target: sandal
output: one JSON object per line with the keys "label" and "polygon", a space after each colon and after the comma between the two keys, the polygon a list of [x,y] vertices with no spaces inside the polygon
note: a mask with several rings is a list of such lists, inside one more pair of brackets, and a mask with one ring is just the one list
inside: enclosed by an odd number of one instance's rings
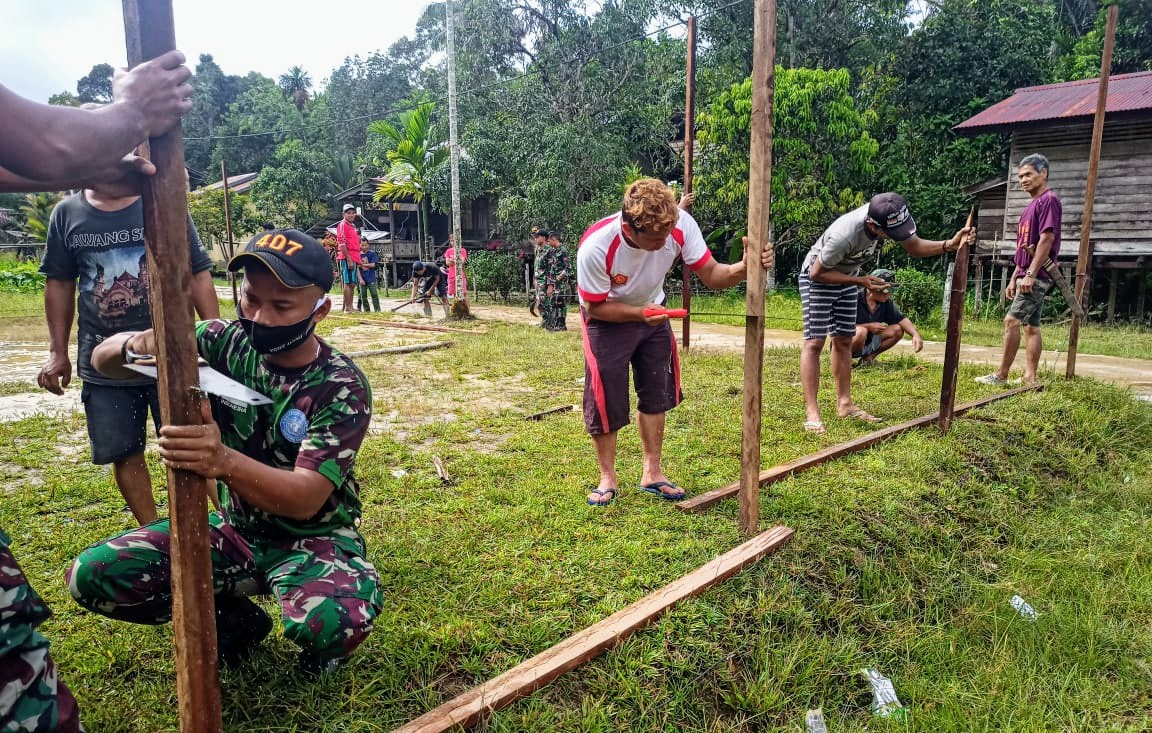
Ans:
{"label": "sandal", "polygon": [[864,410],[859,408],[841,417],[845,419],[854,419],[873,424],[884,422],[883,418],[876,417],[868,413]]}
{"label": "sandal", "polygon": [[818,420],[814,421],[810,420],[803,421],[803,427],[806,433],[810,433],[819,435],[827,433],[823,421]]}
{"label": "sandal", "polygon": [[597,488],[591,490],[590,493],[602,497],[610,494],[609,498],[605,501],[595,501],[589,497],[586,501],[588,505],[599,507],[608,507],[614,500],[618,492],[616,488],[611,488],[601,489]]}
{"label": "sandal", "polygon": [[[669,501],[680,501],[686,498],[686,493],[679,487],[673,483],[665,481],[658,481],[648,484],[641,484],[639,487],[641,490]],[[677,494],[670,494],[664,491],[664,487],[671,489],[680,489],[681,493]]]}

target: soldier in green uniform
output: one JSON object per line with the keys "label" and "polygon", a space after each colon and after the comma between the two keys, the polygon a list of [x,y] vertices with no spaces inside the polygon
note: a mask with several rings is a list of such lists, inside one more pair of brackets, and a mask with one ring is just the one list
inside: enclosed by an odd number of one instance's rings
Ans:
{"label": "soldier in green uniform", "polygon": [[541,264],[543,327],[549,331],[566,331],[567,299],[567,292],[570,279],[570,258],[557,233],[553,231],[548,234],[547,243]]}
{"label": "soldier in green uniform", "polygon": [[[277,602],[286,636],[301,647],[300,668],[310,674],[337,668],[367,636],[382,605],[378,574],[366,557],[365,541],[357,529],[361,514],[359,488],[353,472],[356,454],[370,425],[371,397],[368,380],[352,361],[315,335],[314,326],[329,314],[333,274],[327,250],[316,240],[297,230],[276,230],[257,235],[229,264],[230,271],[245,270],[235,321],[203,321],[195,329],[199,353],[212,367],[273,400],[273,404],[255,407],[216,398],[205,402],[205,425],[164,426],[160,431],[159,454],[167,466],[215,479],[221,511],[209,515],[220,662],[229,664],[243,658],[272,630],[271,617],[247,596],[271,593]],[[147,624],[166,623],[171,617],[169,521],[163,520],[91,546],[76,559],[67,574],[69,590],[82,607],[115,619]],[[135,374],[124,367],[127,352],[155,353],[156,340],[151,330],[118,334],[105,339],[93,353],[93,365],[108,377],[121,378]]]}

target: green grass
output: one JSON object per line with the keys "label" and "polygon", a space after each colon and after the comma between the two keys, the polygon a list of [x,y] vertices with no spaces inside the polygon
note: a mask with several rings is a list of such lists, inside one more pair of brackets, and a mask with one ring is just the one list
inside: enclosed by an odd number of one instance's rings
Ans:
{"label": "green grass", "polygon": [[[995,404],[957,421],[951,434],[917,431],[775,485],[761,497],[762,524],[786,523],[798,533],[781,551],[677,609],[624,644],[489,719],[487,731],[798,731],[807,708],[822,706],[833,731],[1142,731],[1152,728],[1152,519],[1152,408],[1109,386],[1079,379]],[[386,731],[543,650],[739,544],[735,501],[693,516],[637,491],[640,449],[634,427],[620,433],[622,496],[605,511],[585,506],[584,491],[597,479],[594,458],[577,412],[528,423],[525,413],[579,400],[582,371],[579,337],[489,322],[487,335],[459,337],[453,349],[360,361],[373,382],[376,416],[392,426],[369,437],[358,458],[370,557],[380,569],[386,602],[376,629],[345,671],[314,684],[293,676],[294,648],[276,633],[251,662],[222,676],[226,731]],[[0,517],[29,576],[57,613],[44,627],[90,730],[157,732],[177,729],[170,630],[113,622],[82,611],[68,598],[61,572],[85,545],[131,525],[108,475],[79,457],[62,460],[59,448],[84,440],[82,420],[37,418],[0,426],[8,478]],[[665,466],[693,494],[738,478],[742,365],[738,355],[695,351],[683,359],[686,402],[669,416]],[[781,462],[866,432],[867,426],[831,419],[826,437],[805,436],[795,349],[768,350],[765,361],[764,463]],[[853,376],[860,403],[894,422],[930,412],[938,405],[940,368],[902,356]],[[910,713],[907,724],[872,719],[862,667],[875,666],[891,678]],[[1016,617],[1007,600],[1019,592],[1041,613],[1034,623]],[[961,368],[959,401],[993,392],[972,383],[973,369]],[[455,484],[442,486],[431,465],[432,454],[442,457]]]}
{"label": "green grass", "polygon": [[[1145,359],[1152,353],[1152,329],[1138,324],[1107,324],[1090,322],[1082,326],[1078,348],[1079,353]],[[721,295],[694,295],[691,302],[692,312],[732,315],[693,315],[693,321],[718,323],[732,325],[743,325],[744,303],[742,294],[734,291]],[[799,296],[795,291],[781,290],[768,295],[766,302],[766,328],[802,331],[801,306]],[[1002,315],[978,318],[968,315],[963,326],[963,341],[967,344],[986,346],[1000,346],[1003,338],[1003,324]],[[1041,326],[1045,339],[1045,348],[1067,351],[1068,322],[1062,321],[1058,323],[1046,322]],[[914,320],[923,337],[929,341],[946,341],[945,328],[938,309],[928,320]],[[671,298],[669,307],[680,307],[679,298]]]}

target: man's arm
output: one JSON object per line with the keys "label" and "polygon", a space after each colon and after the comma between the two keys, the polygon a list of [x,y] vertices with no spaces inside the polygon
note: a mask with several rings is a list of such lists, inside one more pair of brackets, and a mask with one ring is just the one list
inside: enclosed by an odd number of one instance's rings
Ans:
{"label": "man's arm", "polygon": [[923,347],[923,340],[918,330],[910,319],[905,316],[898,324],[906,335],[912,337],[914,352],[918,353]]}
{"label": "man's arm", "polygon": [[0,162],[11,175],[39,181],[83,183],[106,176],[108,169],[119,167],[121,157],[147,138],[168,131],[190,107],[191,87],[186,83],[192,73],[184,66],[184,54],[173,51],[138,66],[130,72],[119,73],[114,81],[114,102],[99,109],[89,110],[40,104],[23,98],[0,85]]}
{"label": "man's arm", "polygon": [[[705,264],[694,271],[709,288],[716,289],[724,289],[735,285],[745,280],[747,275],[747,267],[746,262],[749,240],[747,236],[742,239],[745,255],[739,262],[728,264],[720,264],[710,257]],[[774,261],[774,251],[771,244],[765,243],[762,248],[761,261],[761,266],[766,270],[771,267]]]}
{"label": "man's arm", "polygon": [[219,302],[217,298],[214,284],[212,280],[210,270],[203,270],[193,275],[191,294],[196,314],[199,320],[211,320],[220,318]]}
{"label": "man's arm", "polygon": [[910,239],[899,242],[901,246],[913,257],[921,258],[942,255],[946,252],[956,251],[964,240],[974,234],[975,229],[970,227],[959,230],[950,238],[946,240],[924,240],[917,235]]}
{"label": "man's arm", "polygon": [[76,286],[74,281],[47,278],[45,284],[45,310],[49,333],[50,344],[49,359],[40,372],[38,379],[39,386],[55,394],[63,394],[63,388],[68,386],[71,380],[72,368],[68,349],[71,330],[75,314],[75,296]]}
{"label": "man's arm", "polygon": [[862,276],[849,275],[825,266],[817,255],[809,269],[809,277],[811,281],[827,284],[838,285],[855,285],[879,292],[885,289],[890,285],[887,281],[870,275]]}

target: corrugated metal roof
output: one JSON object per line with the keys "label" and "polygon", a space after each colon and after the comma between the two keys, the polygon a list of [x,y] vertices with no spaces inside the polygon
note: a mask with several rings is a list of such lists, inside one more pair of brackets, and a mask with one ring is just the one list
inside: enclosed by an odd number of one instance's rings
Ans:
{"label": "corrugated metal roof", "polygon": [[[1094,115],[1099,87],[1099,78],[1017,89],[1013,95],[954,127],[956,131],[964,133],[984,133],[1021,124],[1060,119],[1090,118]],[[1152,71],[1117,75],[1109,78],[1106,113],[1132,112],[1142,110],[1152,110]]]}

